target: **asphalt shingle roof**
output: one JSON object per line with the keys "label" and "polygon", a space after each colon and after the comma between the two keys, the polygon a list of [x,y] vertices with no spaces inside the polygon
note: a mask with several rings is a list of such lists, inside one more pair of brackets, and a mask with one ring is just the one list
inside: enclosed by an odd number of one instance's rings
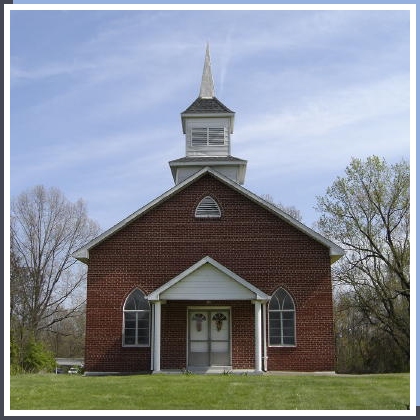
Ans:
{"label": "asphalt shingle roof", "polygon": [[203,98],[199,97],[181,114],[191,114],[198,113],[196,114],[207,113],[234,113],[222,103],[215,97],[211,98]]}

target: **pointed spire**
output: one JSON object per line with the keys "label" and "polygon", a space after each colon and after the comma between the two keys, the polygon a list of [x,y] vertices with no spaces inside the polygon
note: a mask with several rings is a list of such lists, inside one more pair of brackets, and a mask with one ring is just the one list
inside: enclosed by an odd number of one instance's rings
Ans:
{"label": "pointed spire", "polygon": [[199,98],[212,98],[215,96],[214,91],[214,86],[212,74],[211,69],[210,57],[209,48],[208,42],[207,45],[204,65]]}

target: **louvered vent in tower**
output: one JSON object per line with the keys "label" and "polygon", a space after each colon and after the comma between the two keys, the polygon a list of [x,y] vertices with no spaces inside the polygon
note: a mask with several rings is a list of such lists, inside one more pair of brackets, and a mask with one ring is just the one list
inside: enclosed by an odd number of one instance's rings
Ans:
{"label": "louvered vent in tower", "polygon": [[221,216],[221,212],[219,207],[215,200],[211,197],[207,196],[201,200],[196,209],[195,213],[195,217],[200,218],[220,218]]}

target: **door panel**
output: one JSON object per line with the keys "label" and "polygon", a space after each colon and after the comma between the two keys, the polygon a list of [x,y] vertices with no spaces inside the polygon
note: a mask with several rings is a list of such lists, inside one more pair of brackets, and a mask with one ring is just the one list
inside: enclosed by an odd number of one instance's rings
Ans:
{"label": "door panel", "polygon": [[188,317],[189,321],[188,334],[189,332],[188,343],[188,365],[192,367],[231,366],[230,353],[230,312],[228,309],[218,310],[199,310],[189,310]]}

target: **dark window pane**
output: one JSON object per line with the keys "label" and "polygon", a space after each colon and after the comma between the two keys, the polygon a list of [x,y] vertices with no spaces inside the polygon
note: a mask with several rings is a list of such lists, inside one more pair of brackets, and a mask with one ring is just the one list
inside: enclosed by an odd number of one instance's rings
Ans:
{"label": "dark window pane", "polygon": [[273,295],[272,299],[270,301],[269,306],[269,310],[278,310],[280,309],[279,300],[278,302],[278,297],[275,295]]}
{"label": "dark window pane", "polygon": [[125,340],[125,344],[128,345],[134,345],[135,343],[135,338],[133,337],[126,337]]}
{"label": "dark window pane", "polygon": [[284,330],[283,332],[283,336],[286,337],[294,337],[294,330]]}
{"label": "dark window pane", "polygon": [[141,312],[137,312],[137,315],[139,320],[144,320],[148,322],[149,318],[149,311],[139,311]]}
{"label": "dark window pane", "polygon": [[135,321],[130,321],[126,320],[125,325],[125,327],[131,329],[135,329],[136,325]]}
{"label": "dark window pane", "polygon": [[281,324],[281,321],[279,320],[273,320],[271,319],[269,324],[270,326],[270,328],[280,328]]}
{"label": "dark window pane", "polygon": [[294,345],[295,343],[294,337],[284,337],[283,342],[284,344],[289,345]]}
{"label": "dark window pane", "polygon": [[284,320],[283,323],[283,327],[286,328],[292,328],[293,330],[294,326],[294,320],[292,319],[290,320]]}
{"label": "dark window pane", "polygon": [[138,328],[144,328],[148,329],[149,327],[149,321],[148,319],[146,320],[139,320],[138,323]]}
{"label": "dark window pane", "polygon": [[281,309],[288,310],[292,310],[294,309],[294,305],[292,300],[290,296],[291,295],[285,295],[283,303],[283,308]]}
{"label": "dark window pane", "polygon": [[134,338],[135,334],[135,329],[133,328],[125,328],[125,336],[133,336]]}
{"label": "dark window pane", "polygon": [[132,345],[136,344],[135,343],[135,329],[125,329],[125,344]]}
{"label": "dark window pane", "polygon": [[144,310],[147,311],[150,309],[148,301],[142,296],[141,297],[139,296],[136,302],[136,309],[140,310]]}
{"label": "dark window pane", "polygon": [[135,301],[134,296],[131,295],[127,300],[125,305],[124,308],[126,310],[134,310],[135,308]]}
{"label": "dark window pane", "polygon": [[290,311],[284,311],[283,310],[282,315],[283,320],[293,320],[294,318],[294,312]]}
{"label": "dark window pane", "polygon": [[279,334],[281,330],[281,326],[280,322],[270,322],[270,333],[276,331],[278,331]]}
{"label": "dark window pane", "polygon": [[134,312],[125,312],[125,320],[128,321],[135,321],[136,317],[136,313]]}
{"label": "dark window pane", "polygon": [[136,313],[132,312],[125,312],[124,316],[125,318],[125,328],[134,329],[135,329],[136,325]]}
{"label": "dark window pane", "polygon": [[138,344],[141,345],[148,345],[149,343],[149,330],[138,330]]}
{"label": "dark window pane", "polygon": [[271,335],[270,333],[270,345],[279,345],[281,344],[281,340],[280,336]]}
{"label": "dark window pane", "polygon": [[149,334],[149,330],[147,329],[138,329],[138,338],[139,340],[143,338],[144,340],[144,338],[148,338]]}

